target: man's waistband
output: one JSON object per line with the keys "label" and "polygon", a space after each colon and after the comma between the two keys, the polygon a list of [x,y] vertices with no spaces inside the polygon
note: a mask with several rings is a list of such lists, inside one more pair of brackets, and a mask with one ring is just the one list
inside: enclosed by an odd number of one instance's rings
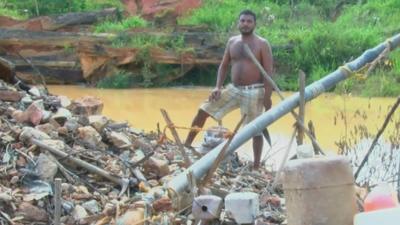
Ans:
{"label": "man's waistband", "polygon": [[253,89],[262,88],[264,87],[264,84],[262,83],[255,83],[257,84],[245,85],[235,85],[233,84],[234,87],[242,90],[249,90]]}

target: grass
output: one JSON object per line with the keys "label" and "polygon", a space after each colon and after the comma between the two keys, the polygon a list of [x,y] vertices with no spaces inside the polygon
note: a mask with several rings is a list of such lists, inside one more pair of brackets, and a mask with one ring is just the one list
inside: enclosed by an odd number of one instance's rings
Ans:
{"label": "grass", "polygon": [[99,24],[95,27],[95,32],[98,33],[102,33],[106,32],[110,33],[115,32],[120,32],[125,31],[130,29],[146,27],[148,25],[147,21],[142,18],[139,16],[132,16],[120,21],[105,21]]}
{"label": "grass", "polygon": [[[256,1],[235,0],[227,1],[221,1],[204,0],[204,6],[177,20],[183,25],[208,25],[210,30],[219,33],[237,33],[236,25],[237,16],[242,9],[247,8],[252,9],[258,15],[256,33],[268,39],[273,46],[291,46],[290,50],[278,49],[274,50],[273,55],[280,68],[277,68],[277,81],[284,90],[297,90],[297,71],[300,69],[306,72],[308,83],[315,81],[335,70],[346,62],[362,54],[365,50],[373,47],[393,35],[400,32],[400,27],[398,21],[400,21],[400,0],[373,0],[367,1],[363,4],[357,4],[358,1],[352,1],[344,6],[339,17],[332,19],[332,13],[339,2],[338,0],[323,0],[319,1],[311,0],[294,1],[295,5],[291,5],[286,1],[276,0]],[[399,70],[394,67],[383,71],[379,70],[371,76],[371,81],[366,81],[358,94],[367,95],[397,96],[400,92],[398,78]],[[379,81],[380,89],[373,88],[372,84]],[[346,88],[355,87],[350,81]],[[368,94],[366,89],[372,89]]]}
{"label": "grass", "polygon": [[0,15],[3,16],[10,17],[14,19],[21,20],[26,19],[27,17],[27,15],[24,15],[19,12],[19,11],[11,9],[5,8],[0,8]]}

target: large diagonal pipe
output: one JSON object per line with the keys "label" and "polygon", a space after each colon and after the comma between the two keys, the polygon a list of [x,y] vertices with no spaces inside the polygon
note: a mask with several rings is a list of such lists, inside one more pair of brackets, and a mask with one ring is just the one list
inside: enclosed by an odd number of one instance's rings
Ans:
{"label": "large diagonal pipe", "polygon": [[[374,60],[388,47],[392,50],[396,48],[400,43],[400,33],[375,47],[366,51],[356,59],[346,64],[330,74],[306,87],[305,92],[305,100],[310,101],[322,93],[332,88],[340,82],[350,77],[352,71],[357,71]],[[262,132],[263,129],[271,124],[278,119],[282,117],[298,106],[300,102],[299,93],[295,93],[266,112],[261,115],[241,129],[235,136],[225,153],[225,157],[233,152],[251,138],[256,135]],[[192,165],[184,172],[173,178],[168,184],[171,193],[175,193],[180,198],[180,193],[184,193],[188,185],[187,175],[188,171],[192,171],[193,175],[196,179],[202,178],[210,168],[213,163],[216,159],[218,155],[225,143],[225,142],[219,145]]]}

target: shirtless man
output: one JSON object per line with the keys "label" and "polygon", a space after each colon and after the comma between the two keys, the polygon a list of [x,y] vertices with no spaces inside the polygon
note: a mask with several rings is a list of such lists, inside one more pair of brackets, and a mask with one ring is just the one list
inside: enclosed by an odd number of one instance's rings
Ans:
{"label": "shirtless man", "polygon": [[[244,49],[244,44],[248,44],[253,53],[269,75],[272,75],[272,55],[271,48],[267,40],[260,37],[253,33],[256,25],[256,16],[251,10],[244,10],[239,14],[238,28],[241,34],[230,38],[227,44],[222,61],[219,67],[217,77],[216,86],[212,91],[208,100],[201,105],[199,110],[192,123],[192,127],[203,127],[206,119],[210,116],[218,121],[229,112],[235,109],[240,108],[242,115],[246,114],[245,125],[260,115],[263,111],[271,108],[271,98],[272,88],[246,53]],[[263,146],[263,138],[261,134],[253,137],[253,148],[254,160],[253,169],[257,170],[260,165],[261,154]],[[190,147],[197,133],[195,130],[189,132],[184,145]],[[231,77],[232,83],[223,89],[223,85],[227,75],[229,64],[231,64]]]}

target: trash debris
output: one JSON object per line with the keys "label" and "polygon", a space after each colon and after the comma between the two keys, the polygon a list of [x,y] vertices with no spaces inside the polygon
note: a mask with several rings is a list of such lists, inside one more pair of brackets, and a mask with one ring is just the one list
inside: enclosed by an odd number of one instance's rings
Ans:
{"label": "trash debris", "polygon": [[[55,201],[59,201],[61,211],[60,224],[190,224],[199,218],[204,219],[197,211],[191,212],[192,204],[182,208],[176,208],[174,195],[184,195],[188,197],[187,201],[192,203],[196,193],[197,202],[203,202],[212,213],[214,220],[233,221],[222,205],[222,201],[218,203],[206,200],[208,195],[223,200],[229,192],[252,192],[264,200],[254,218],[260,224],[282,224],[285,220],[285,209],[282,190],[272,187],[274,174],[262,168],[257,174],[250,171],[250,163],[235,157],[235,162],[227,169],[217,168],[211,178],[212,182],[203,187],[196,188],[187,195],[183,193],[170,193],[167,183],[174,177],[186,170],[186,162],[182,152],[182,147],[167,138],[160,142],[160,135],[154,132],[145,133],[124,123],[118,122],[101,115],[103,104],[98,98],[86,97],[76,100],[71,100],[64,96],[55,96],[37,91],[22,91],[0,80],[0,89],[9,95],[0,100],[0,224],[49,224],[55,221]],[[184,149],[187,158],[192,162],[196,162],[201,156],[188,149]],[[226,138],[223,131],[210,137],[210,142],[219,143]],[[60,187],[61,197],[56,196],[54,181],[61,178]]]}

